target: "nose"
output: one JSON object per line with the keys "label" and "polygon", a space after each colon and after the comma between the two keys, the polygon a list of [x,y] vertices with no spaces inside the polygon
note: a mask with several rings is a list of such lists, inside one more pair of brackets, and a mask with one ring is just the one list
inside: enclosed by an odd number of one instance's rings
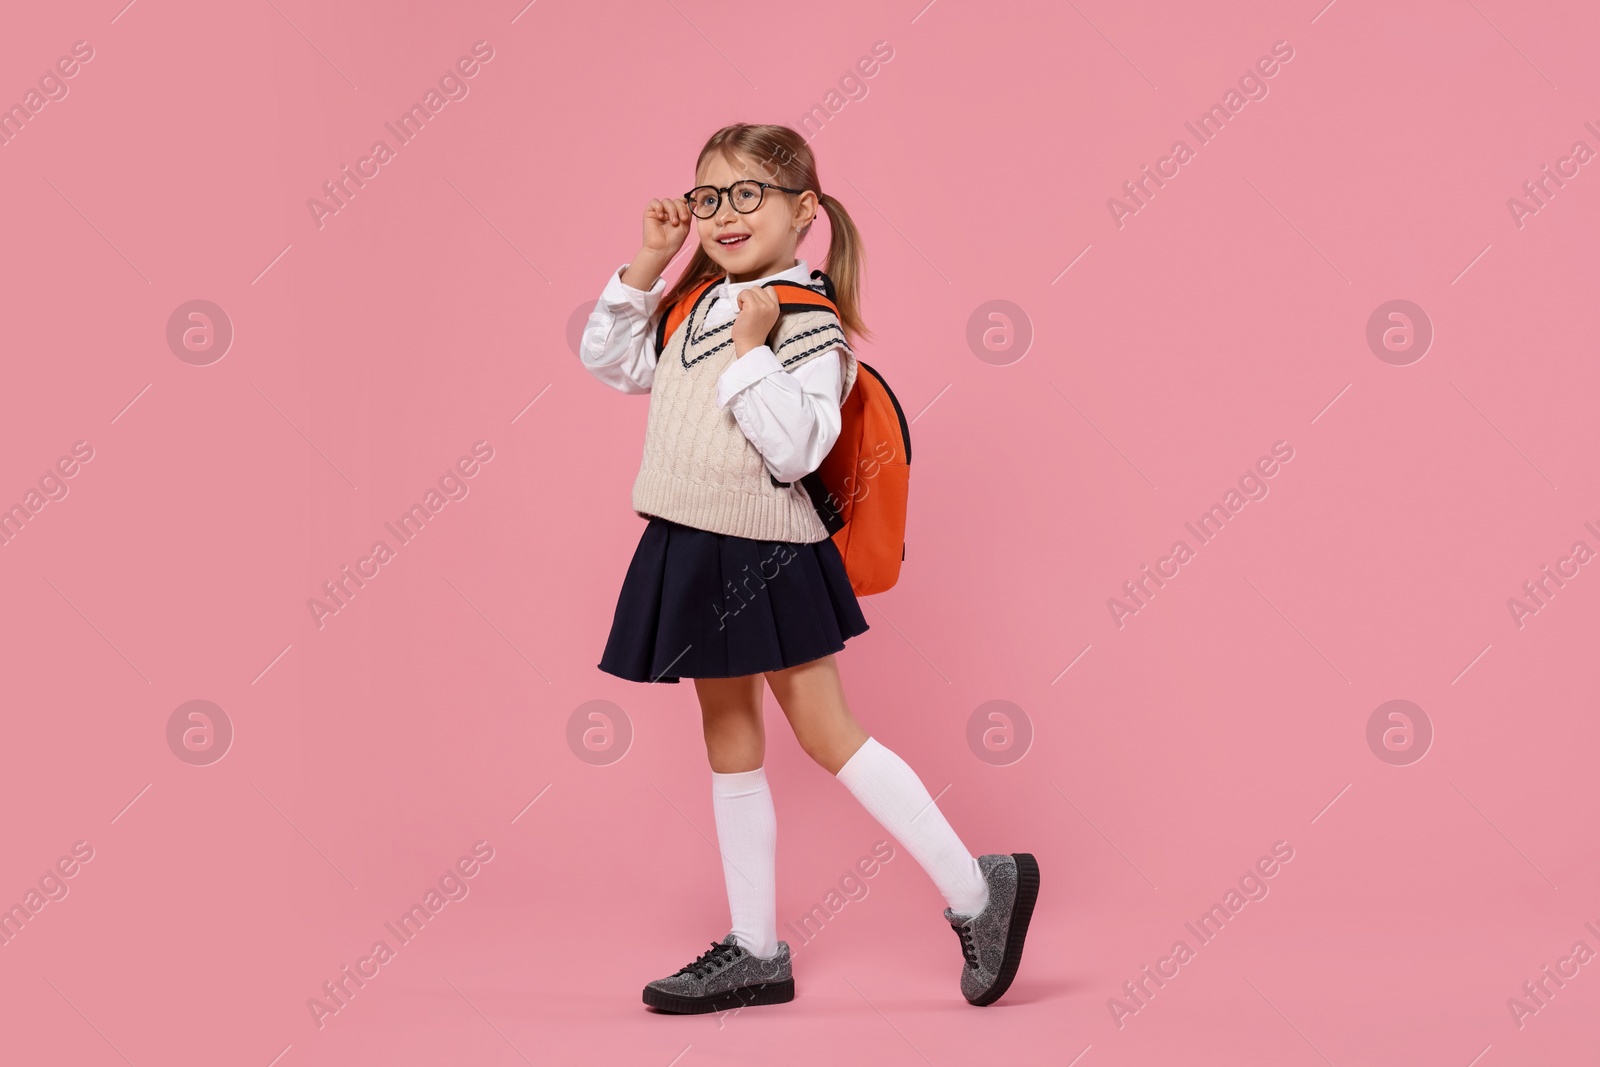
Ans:
{"label": "nose", "polygon": [[722,194],[717,210],[714,214],[713,220],[720,225],[729,220],[735,219],[738,214],[732,206],[732,192]]}

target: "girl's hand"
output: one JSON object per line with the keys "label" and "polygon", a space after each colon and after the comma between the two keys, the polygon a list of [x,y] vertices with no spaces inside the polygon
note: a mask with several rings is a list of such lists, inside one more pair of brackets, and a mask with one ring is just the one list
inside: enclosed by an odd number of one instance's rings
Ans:
{"label": "girl's hand", "polygon": [[739,309],[731,331],[736,355],[741,356],[751,349],[765,344],[779,317],[780,312],[778,295],[769,287],[756,287],[740,291],[737,300]]}
{"label": "girl's hand", "polygon": [[685,200],[681,197],[650,200],[644,213],[643,232],[643,249],[652,255],[669,260],[676,255],[687,237],[693,217]]}

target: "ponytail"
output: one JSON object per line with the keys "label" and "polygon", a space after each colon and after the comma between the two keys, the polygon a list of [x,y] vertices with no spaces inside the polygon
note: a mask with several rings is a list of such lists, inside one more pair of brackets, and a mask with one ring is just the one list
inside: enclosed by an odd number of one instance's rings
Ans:
{"label": "ponytail", "polygon": [[864,269],[864,246],[859,231],[843,205],[835,198],[825,193],[818,193],[819,203],[827,211],[831,229],[830,244],[824,264],[824,271],[834,283],[835,301],[847,339],[872,338],[860,313],[860,286]]}

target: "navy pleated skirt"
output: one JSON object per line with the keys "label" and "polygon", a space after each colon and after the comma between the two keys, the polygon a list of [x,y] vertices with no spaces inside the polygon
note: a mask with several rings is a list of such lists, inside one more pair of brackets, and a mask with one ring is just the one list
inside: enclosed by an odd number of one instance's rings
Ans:
{"label": "navy pleated skirt", "polygon": [[650,517],[626,573],[599,668],[630,681],[677,683],[682,678],[738,677],[791,667],[843,650],[845,640],[869,629],[847,575],[844,563],[831,538],[811,544],[751,539],[703,530],[658,517]]}

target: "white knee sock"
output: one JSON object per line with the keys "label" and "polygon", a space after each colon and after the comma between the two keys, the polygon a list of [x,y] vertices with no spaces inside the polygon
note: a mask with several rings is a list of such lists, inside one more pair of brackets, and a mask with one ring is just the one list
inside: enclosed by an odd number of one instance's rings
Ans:
{"label": "white knee sock", "polygon": [[971,855],[944,817],[918,776],[902,758],[870,737],[840,769],[836,777],[924,868],[953,912],[959,915],[975,915],[987,905],[990,891],[975,857]]}
{"label": "white knee sock", "polygon": [[775,881],[776,815],[763,766],[746,772],[724,773],[712,772],[713,806],[735,940],[757,957],[769,958],[777,952]]}

